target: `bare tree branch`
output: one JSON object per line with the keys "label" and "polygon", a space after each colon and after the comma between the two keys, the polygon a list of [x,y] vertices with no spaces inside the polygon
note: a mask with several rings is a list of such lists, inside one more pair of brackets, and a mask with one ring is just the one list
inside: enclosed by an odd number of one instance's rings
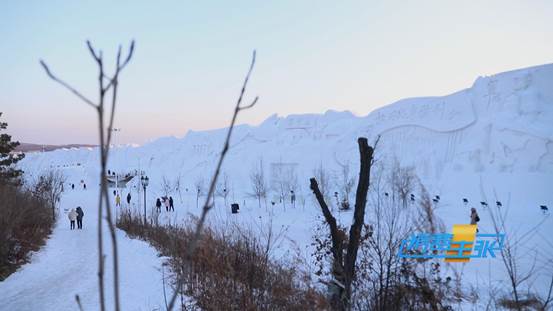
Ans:
{"label": "bare tree branch", "polygon": [[40,60],[40,63],[46,72],[46,73],[51,79],[60,84],[70,91],[86,103],[91,106],[97,109],[97,105],[83,95],[74,88],[64,81],[56,77],[49,69],[49,68],[46,63],[42,60]]}
{"label": "bare tree branch", "polygon": [[[204,205],[196,227],[194,235],[189,244],[186,255],[189,259],[193,255],[197,246],[208,213],[212,207],[212,198],[215,190],[218,177],[225,157],[229,149],[230,140],[237,117],[240,111],[251,108],[256,104],[258,97],[253,100],[251,104],[243,107],[241,106],[244,94],[250,77],[255,64],[256,56],[256,52],[254,49],[251,63],[243,84],[235,107],[233,116],[229,127],[227,133],[223,148],[218,161],[212,178],[208,190]],[[178,279],[177,285],[169,303],[168,310],[172,310],[179,292],[178,289],[181,288],[185,276],[181,275]]]}
{"label": "bare tree branch", "polygon": [[[105,203],[108,226],[112,243],[113,259],[115,310],[120,310],[119,279],[118,250],[114,224],[112,218],[110,202],[105,178],[111,140],[117,96],[119,75],[122,70],[130,61],[132,57],[134,49],[134,39],[131,43],[128,54],[123,63],[121,63],[121,45],[118,50],[114,75],[111,79],[105,74],[102,51],[96,51],[90,41],[86,42],[89,51],[96,62],[99,70],[98,77],[98,82],[99,100],[98,104],[94,103],[65,82],[53,75],[44,61],[40,61],[48,76],[68,89],[88,104],[96,109],[98,116],[98,122],[100,146],[100,162],[101,166],[100,179],[101,180],[98,204],[98,276],[100,300],[100,309],[105,311],[104,268],[104,264],[105,256],[103,252],[103,236],[102,232],[103,208]],[[106,101],[105,97],[110,88],[112,92],[111,105],[109,118],[109,122],[106,136],[105,119],[105,105]],[[107,79],[107,85],[103,84],[105,79]]]}
{"label": "bare tree branch", "polygon": [[75,295],[75,297],[78,307],[80,311],[83,311],[83,307],[82,306],[79,295]]}
{"label": "bare tree branch", "polygon": [[344,258],[343,248],[345,240],[341,237],[344,235],[338,227],[336,220],[329,209],[319,188],[315,178],[310,178],[310,186],[314,193],[327,223],[328,223],[332,241],[332,249],[333,257],[332,264],[333,286],[335,289],[330,296],[330,303],[333,308],[337,310],[350,310],[351,287],[355,274],[355,264],[359,247],[362,227],[364,223],[365,210],[368,190],[370,183],[370,170],[373,163],[373,158],[374,148],[368,146],[367,138],[359,138],[358,141],[360,156],[360,167],[353,223],[350,228],[349,237],[349,241],[347,241],[347,251]]}

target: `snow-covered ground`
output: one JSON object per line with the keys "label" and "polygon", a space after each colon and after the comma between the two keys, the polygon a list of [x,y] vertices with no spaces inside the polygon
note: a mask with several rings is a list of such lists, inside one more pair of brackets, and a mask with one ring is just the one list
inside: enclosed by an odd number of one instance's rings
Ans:
{"label": "snow-covered ground", "polygon": [[[287,239],[309,257],[313,228],[320,213],[308,187],[315,168],[321,165],[330,173],[338,173],[341,164],[349,163],[353,172],[357,174],[358,164],[357,137],[364,136],[371,142],[381,135],[376,154],[377,161],[390,166],[396,159],[402,166],[413,166],[431,196],[440,195],[437,212],[449,230],[453,224],[469,222],[470,207],[477,207],[482,220],[479,224],[481,232],[490,232],[492,228],[488,212],[478,203],[485,200],[493,209],[497,200],[509,211],[507,221],[514,234],[522,235],[529,230],[537,229],[520,250],[532,258],[537,258],[534,289],[543,292],[553,272],[553,247],[549,239],[553,234],[553,221],[540,210],[540,205],[553,206],[553,65],[549,64],[478,78],[472,87],[447,96],[406,99],[381,108],[361,118],[348,112],[329,111],[321,115],[311,114],[282,117],[272,116],[258,126],[242,125],[236,127],[228,156],[223,167],[223,173],[228,176],[227,207],[220,197],[208,221],[215,226],[234,222],[254,228],[264,228],[270,223],[278,230],[285,230]],[[62,203],[62,208],[80,204],[87,207],[89,232],[68,232],[63,224],[57,228],[44,250],[38,253],[33,261],[0,285],[0,308],[19,299],[36,303],[54,303],[61,300],[71,306],[74,293],[79,293],[87,303],[93,303],[96,278],[95,240],[92,221],[95,197],[89,195],[99,182],[98,150],[83,148],[30,154],[20,165],[32,176],[51,169],[60,169],[76,184],[83,179],[90,186],[86,196],[82,191],[68,192]],[[224,138],[225,129],[198,132],[190,131],[183,138],[165,137],[141,146],[118,146],[112,149],[109,168],[117,172],[144,170],[151,180],[148,189],[148,211],[152,209],[155,198],[164,195],[162,182],[164,178],[173,184],[180,179],[180,192],[173,189],[170,194],[175,198],[176,213],[162,213],[162,221],[181,221],[190,213],[197,215],[195,182],[202,178],[207,185]],[[131,285],[122,287],[123,293],[129,296],[127,304],[148,309],[160,302],[159,285],[161,259],[155,258],[155,251],[140,242],[127,239],[119,232],[123,252],[121,258],[122,265],[134,270],[122,273]],[[250,171],[263,160],[265,174],[270,185],[277,186],[282,178],[298,180],[295,189],[298,199],[295,207],[279,204],[278,193],[273,191],[267,201],[278,202],[273,206],[259,208],[256,200],[251,198]],[[469,284],[494,282],[500,284],[507,278],[499,259],[479,259],[464,265],[464,277]],[[58,262],[58,268],[86,259],[86,287],[67,285],[60,289],[38,296],[41,290],[31,290],[43,282],[61,284],[70,270],[58,271],[51,267],[50,261]],[[142,195],[136,178],[123,192],[123,199],[129,191],[133,197],[131,205],[140,212]],[[75,239],[86,239],[87,253],[72,252],[73,244]],[[232,215],[228,205],[233,201],[241,204],[240,214]],[[284,255],[291,244],[285,242],[277,254]],[[341,213],[340,217],[345,222],[351,218],[351,213]],[[336,191],[335,176],[330,184],[331,192]],[[27,290],[37,292],[37,298],[24,294]],[[533,263],[523,259],[526,269]],[[466,206],[462,201],[463,197],[470,201]]]}
{"label": "snow-covered ground", "polygon": [[[33,255],[31,263],[26,265],[3,282],[0,282],[0,310],[78,310],[75,295],[79,295],[84,310],[92,310],[97,308],[99,300],[98,285],[97,204],[98,186],[85,190],[67,191],[61,201],[62,216],[46,246]],[[163,260],[152,247],[145,242],[128,238],[120,229],[117,233],[120,261],[120,291],[123,310],[159,310],[164,308],[162,273],[161,269]],[[111,247],[107,227],[104,226],[106,265],[105,281],[107,306],[113,310],[113,284]],[[69,221],[62,210],[81,206],[85,213],[82,230],[70,230]]]}

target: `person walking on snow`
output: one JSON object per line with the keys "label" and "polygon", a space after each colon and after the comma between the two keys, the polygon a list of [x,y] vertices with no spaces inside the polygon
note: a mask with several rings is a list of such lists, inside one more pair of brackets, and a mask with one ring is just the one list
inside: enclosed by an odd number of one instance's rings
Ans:
{"label": "person walking on snow", "polygon": [[161,202],[159,198],[157,198],[156,202],[156,206],[157,212],[161,212]]}
{"label": "person walking on snow", "polygon": [[69,213],[68,212],[68,217],[70,221],[70,230],[74,230],[75,228],[75,221],[77,217],[77,213],[73,207]]}
{"label": "person walking on snow", "polygon": [[170,196],[169,199],[169,206],[170,210],[174,211],[174,202],[172,196]]}
{"label": "person walking on snow", "polygon": [[76,208],[77,218],[77,227],[78,229],[82,229],[82,220],[84,216],[84,213],[80,206]]}
{"label": "person walking on snow", "polygon": [[164,206],[165,204],[166,211],[169,211],[170,206],[169,199],[165,197],[164,202]]}
{"label": "person walking on snow", "polygon": [[[471,209],[471,214],[470,216],[471,220],[470,224],[473,225],[477,225],[477,224],[480,220],[480,219],[476,210],[473,206]],[[479,232],[478,228],[477,227],[477,232]]]}
{"label": "person walking on snow", "polygon": [[121,200],[120,196],[119,195],[118,193],[116,196],[116,206],[120,206]]}
{"label": "person walking on snow", "polygon": [[129,192],[126,198],[128,204],[130,207],[131,196],[130,192]]}

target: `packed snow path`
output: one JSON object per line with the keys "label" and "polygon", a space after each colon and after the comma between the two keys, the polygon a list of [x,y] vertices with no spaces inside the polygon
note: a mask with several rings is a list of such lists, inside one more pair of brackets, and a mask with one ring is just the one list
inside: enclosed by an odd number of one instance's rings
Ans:
{"label": "packed snow path", "polygon": [[[76,189],[72,191],[68,186],[60,203],[61,210],[57,224],[47,244],[33,256],[30,263],[26,264],[0,284],[0,310],[78,310],[75,295],[79,294],[84,310],[98,310],[99,299],[98,286],[97,205],[98,189],[91,187],[87,190]],[[123,310],[158,310],[163,306],[163,295],[161,265],[163,260],[157,254],[156,250],[143,241],[128,238],[123,231],[117,230],[119,252],[121,306]],[[109,310],[113,309],[113,283],[111,245],[107,227],[104,230],[106,261],[105,285],[106,289],[106,306]],[[84,211],[83,230],[70,230],[68,218],[63,209],[75,208],[80,205]]]}

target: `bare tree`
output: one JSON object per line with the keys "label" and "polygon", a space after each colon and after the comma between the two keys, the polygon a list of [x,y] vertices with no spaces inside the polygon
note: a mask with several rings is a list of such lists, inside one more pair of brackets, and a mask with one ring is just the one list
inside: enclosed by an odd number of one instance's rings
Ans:
{"label": "bare tree", "polygon": [[341,196],[341,200],[339,208],[345,209],[349,209],[350,205],[350,197],[355,185],[355,178],[351,172],[349,160],[344,163],[345,164],[338,163],[340,167],[340,170],[336,179],[336,185],[339,190],[340,188]]}
{"label": "bare tree", "polygon": [[320,206],[326,221],[329,227],[332,243],[332,269],[333,283],[330,294],[330,304],[336,310],[348,310],[350,307],[350,301],[352,290],[352,285],[355,275],[355,265],[360,242],[362,227],[364,223],[365,210],[368,190],[370,182],[370,173],[373,160],[374,148],[369,146],[366,138],[359,138],[358,141],[360,156],[360,168],[353,222],[350,228],[349,235],[349,240],[346,241],[343,231],[339,228],[336,220],[329,209],[327,204],[317,182],[316,178],[310,178],[310,187],[313,191]]}
{"label": "bare tree", "polygon": [[[109,155],[109,147],[111,143],[119,82],[119,75],[128,64],[133,56],[134,48],[134,39],[131,43],[126,57],[122,58],[122,45],[119,46],[116,61],[114,73],[110,76],[105,72],[103,54],[101,50],[96,50],[90,42],[86,41],[89,52],[98,66],[98,87],[99,95],[97,103],[89,99],[70,85],[53,74],[44,61],[40,60],[40,63],[49,77],[70,91],[96,111],[98,118],[99,142],[100,160],[101,168],[100,175],[101,187],[99,195],[98,212],[98,274],[100,298],[100,309],[105,311],[104,279],[104,259],[102,229],[103,211],[104,203],[106,210],[106,217],[112,243],[113,258],[113,262],[115,310],[120,310],[119,281],[118,254],[117,241],[115,231],[115,225],[112,218],[110,202],[107,186],[106,173],[106,167]],[[111,90],[111,99],[109,96]],[[105,113],[107,108],[108,114]],[[106,118],[108,121],[106,125]]]}
{"label": "bare tree", "polygon": [[229,188],[230,186],[230,181],[229,177],[227,173],[223,173],[222,180],[222,182],[217,184],[216,189],[216,195],[224,199],[224,203],[226,207],[227,205],[227,198],[230,192]]}
{"label": "bare tree", "polygon": [[198,209],[199,207],[199,198],[205,194],[205,181],[203,177],[204,176],[197,176],[194,182],[194,187],[196,194],[196,203]]}
{"label": "bare tree", "polygon": [[267,188],[267,184],[264,172],[263,158],[260,158],[257,164],[253,165],[250,174],[250,179],[252,190],[251,196],[258,200],[258,206],[261,207],[261,200],[264,200],[266,206]]}
{"label": "bare tree", "polygon": [[[393,201],[382,195],[384,189],[390,189],[388,172],[383,172],[382,166],[377,164],[372,165],[366,215],[368,219],[362,228],[356,266],[356,276],[352,283],[352,294],[349,307],[353,310],[362,310],[397,311],[406,309],[411,310],[448,310],[447,302],[451,297],[451,293],[445,293],[448,289],[448,278],[443,277],[440,269],[440,259],[411,261],[402,259],[398,253],[401,244],[411,233],[420,231],[429,232],[437,232],[421,228],[440,227],[440,220],[433,214],[432,210],[426,212],[423,202],[412,209],[404,209],[398,200]],[[329,235],[321,231],[327,227],[324,223],[316,229],[315,241],[316,251],[314,252],[315,262],[318,267],[317,276],[328,272],[326,262],[328,253],[332,252],[332,242]],[[343,240],[347,240],[346,228],[338,224]],[[332,282],[321,281],[329,285],[329,291],[334,289]]]}
{"label": "bare tree", "polygon": [[[292,199],[292,193],[295,200],[290,202],[293,208],[295,205],[296,193],[298,189],[298,180],[295,168],[293,167],[292,167],[286,171],[283,180],[283,189]],[[286,195],[285,198],[286,200]]]}
{"label": "bare tree", "polygon": [[[538,224],[524,233],[520,234],[515,230],[512,232],[507,224],[507,217],[509,205],[501,207],[489,208],[489,213],[495,234],[504,234],[504,244],[500,251],[501,255],[501,259],[506,271],[509,280],[510,292],[510,298],[505,298],[500,300],[500,304],[516,310],[527,310],[528,305],[535,302],[537,299],[530,295],[530,290],[525,294],[522,288],[525,284],[530,288],[528,282],[536,272],[536,261],[539,257],[537,251],[533,252],[531,251],[526,253],[526,258],[522,257],[519,251],[522,246],[530,245],[531,240],[538,230],[543,221]],[[524,260],[532,262],[530,264],[520,264]],[[551,299],[550,293],[544,304]],[[548,265],[552,264],[549,261]]]}
{"label": "bare tree", "polygon": [[182,204],[183,203],[182,192],[182,176],[183,175],[179,174],[175,177],[174,186],[174,188],[177,193],[179,194],[180,203]]}
{"label": "bare tree", "polygon": [[45,174],[40,176],[34,187],[35,194],[39,195],[44,199],[51,205],[52,211],[52,218],[55,222],[56,216],[56,204],[60,201],[62,193],[64,189],[63,185],[66,181],[66,177],[61,171],[57,170],[55,171],[50,171]]}
{"label": "bare tree", "polygon": [[[258,99],[257,95],[249,105],[242,105],[242,103],[248,81],[255,64],[256,52],[254,49],[252,59],[249,69],[243,84],[237,101],[234,109],[234,113],[228,129],[223,148],[221,152],[207,192],[206,198],[193,236],[188,246],[186,257],[190,258],[194,253],[201,235],[202,231],[207,215],[213,206],[212,203],[212,199],[215,191],[215,187],[220,173],[221,168],[230,145],[230,141],[236,120],[240,112],[246,109],[252,108],[256,103]],[[172,310],[174,306],[177,297],[184,281],[184,275],[181,275],[177,281],[174,292],[170,301],[168,310]]]}
{"label": "bare tree", "polygon": [[389,182],[392,189],[392,196],[394,200],[396,195],[398,196],[404,207],[406,207],[408,202],[408,198],[409,194],[413,191],[416,184],[417,179],[413,167],[404,167],[400,165],[399,161],[395,158],[389,177]]}
{"label": "bare tree", "polygon": [[[313,170],[313,175],[317,182],[321,193],[326,202],[330,201],[330,175],[327,170],[323,167],[322,162],[320,162],[318,166]],[[332,206],[331,204],[331,208],[332,210]]]}
{"label": "bare tree", "polygon": [[169,179],[164,175],[162,178],[160,186],[163,193],[167,198],[174,188],[174,187]]}

